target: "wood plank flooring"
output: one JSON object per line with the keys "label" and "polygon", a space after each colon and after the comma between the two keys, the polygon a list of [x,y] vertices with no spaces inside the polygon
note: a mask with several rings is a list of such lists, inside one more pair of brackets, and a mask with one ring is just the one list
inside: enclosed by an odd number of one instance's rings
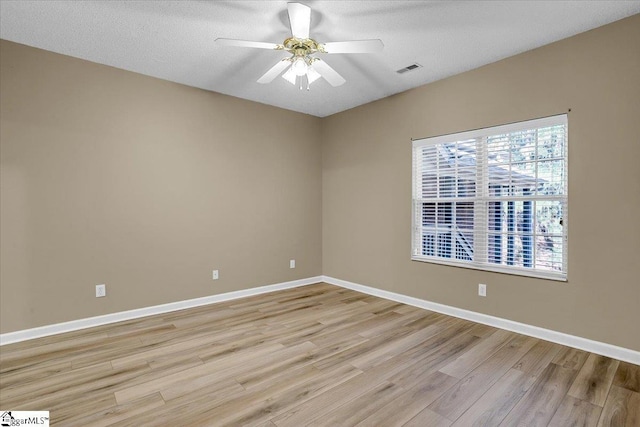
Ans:
{"label": "wood plank flooring", "polygon": [[640,367],[568,347],[431,312],[325,284],[319,284],[73,332],[0,347],[0,407],[4,410],[49,410],[54,426],[223,426],[457,426],[640,426]]}

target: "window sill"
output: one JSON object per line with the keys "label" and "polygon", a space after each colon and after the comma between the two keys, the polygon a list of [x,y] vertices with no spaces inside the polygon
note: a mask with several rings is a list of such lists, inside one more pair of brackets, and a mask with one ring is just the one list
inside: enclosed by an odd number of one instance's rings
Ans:
{"label": "window sill", "polygon": [[527,269],[512,267],[491,266],[474,264],[469,262],[444,260],[439,258],[435,258],[423,256],[412,256],[410,260],[416,261],[450,266],[477,270],[491,272],[506,274],[556,281],[566,282],[568,281],[566,273],[559,273],[539,271],[532,271]]}

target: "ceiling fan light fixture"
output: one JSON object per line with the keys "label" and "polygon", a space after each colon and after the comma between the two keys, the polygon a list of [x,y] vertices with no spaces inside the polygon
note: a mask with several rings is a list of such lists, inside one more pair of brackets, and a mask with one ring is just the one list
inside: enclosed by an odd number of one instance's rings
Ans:
{"label": "ceiling fan light fixture", "polygon": [[310,84],[317,80],[317,79],[321,77],[321,75],[311,66],[309,66],[307,72],[308,85],[309,84]]}
{"label": "ceiling fan light fixture", "polygon": [[308,69],[308,65],[304,58],[302,57],[297,57],[293,62],[291,68],[297,77],[298,76],[302,76],[306,74]]}
{"label": "ceiling fan light fixture", "polygon": [[295,72],[293,71],[293,67],[290,67],[282,76],[283,78],[289,82],[294,85],[296,84],[297,76]]}

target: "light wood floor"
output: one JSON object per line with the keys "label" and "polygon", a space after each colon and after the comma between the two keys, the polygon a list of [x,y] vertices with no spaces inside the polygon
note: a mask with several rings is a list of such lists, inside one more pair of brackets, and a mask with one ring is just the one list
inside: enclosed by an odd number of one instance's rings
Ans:
{"label": "light wood floor", "polygon": [[4,410],[51,410],[52,426],[206,426],[229,425],[286,426],[514,426],[640,426],[640,367],[605,357],[324,284],[319,284],[0,347],[0,407]]}

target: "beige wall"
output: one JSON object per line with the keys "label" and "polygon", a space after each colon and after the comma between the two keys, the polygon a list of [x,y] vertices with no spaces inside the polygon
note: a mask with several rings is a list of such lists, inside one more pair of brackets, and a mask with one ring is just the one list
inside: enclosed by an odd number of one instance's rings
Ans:
{"label": "beige wall", "polygon": [[[448,305],[531,324],[640,351],[640,111],[640,14],[631,18],[465,73],[326,118],[322,123],[323,145],[323,274]],[[410,261],[411,189],[411,138],[439,135],[562,113],[569,109],[569,282],[563,283]],[[477,283],[488,284],[488,298],[477,296]]]}
{"label": "beige wall", "polygon": [[[164,81],[8,42],[0,41],[1,246],[0,321],[3,333],[32,327],[314,276],[321,274],[321,164],[320,119]],[[107,283],[107,298],[94,297],[94,284]],[[211,281],[211,269],[220,269],[220,280]],[[298,260],[295,271],[288,268],[291,258]]]}
{"label": "beige wall", "polygon": [[[627,19],[503,61],[323,119],[319,119],[163,81],[3,41],[0,45],[1,242],[0,331],[4,332],[323,274],[412,296],[640,350],[640,279],[638,274],[640,255],[640,139],[640,14]],[[569,282],[563,283],[410,261],[411,138],[449,133],[565,112],[570,107]],[[108,298],[93,297],[96,283],[107,283]],[[488,283],[488,298],[476,297],[478,282]],[[220,268],[221,280],[210,280],[211,268]],[[288,269],[289,258],[297,259],[297,269]]]}

